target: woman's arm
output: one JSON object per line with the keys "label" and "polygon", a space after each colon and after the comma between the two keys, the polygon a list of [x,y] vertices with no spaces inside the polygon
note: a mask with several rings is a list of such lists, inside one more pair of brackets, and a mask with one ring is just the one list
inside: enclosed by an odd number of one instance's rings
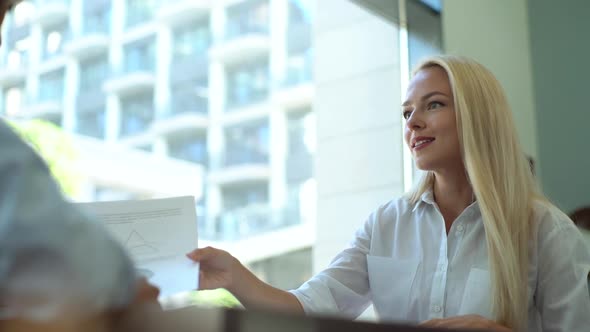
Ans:
{"label": "woman's arm", "polygon": [[225,251],[209,247],[201,249],[197,249],[188,254],[188,257],[195,261],[200,263],[199,289],[209,289],[224,288],[231,292],[246,308],[262,308],[279,310],[299,313],[303,313],[303,308],[300,303],[294,295],[288,292],[273,287],[260,280],[234,257]]}

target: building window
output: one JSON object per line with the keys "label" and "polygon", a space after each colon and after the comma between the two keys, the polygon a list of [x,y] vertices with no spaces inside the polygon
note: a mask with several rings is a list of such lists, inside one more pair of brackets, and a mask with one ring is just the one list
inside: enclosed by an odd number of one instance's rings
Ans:
{"label": "building window", "polygon": [[142,71],[154,71],[155,67],[155,40],[153,38],[135,43],[125,46],[124,53],[124,63],[125,69],[123,70],[127,73]]}
{"label": "building window", "polygon": [[69,34],[69,29],[67,22],[46,29],[43,34],[43,59],[49,59],[61,53],[64,45]]}
{"label": "building window", "polygon": [[83,25],[83,35],[96,34],[109,34],[111,30],[111,9],[110,4],[109,6],[86,12],[82,23]]}
{"label": "building window", "polygon": [[228,80],[227,89],[227,105],[229,108],[245,106],[266,100],[268,96],[270,85],[268,58],[264,60],[241,65],[233,68],[229,68],[227,76]]}
{"label": "building window", "polygon": [[193,58],[196,56],[206,56],[211,40],[208,20],[206,20],[198,23],[178,28],[174,31],[173,48],[173,58],[181,61],[187,59]]}
{"label": "building window", "polygon": [[228,8],[226,32],[227,39],[233,39],[245,35],[254,33],[259,34],[267,34],[269,30],[269,1],[246,1]]}
{"label": "building window", "polygon": [[153,100],[153,94],[151,93],[129,96],[128,96],[121,100],[121,119],[120,136],[124,137],[125,136],[136,135],[146,131],[153,120],[154,115]]}
{"label": "building window", "polygon": [[109,65],[108,60],[105,55],[102,57],[97,57],[86,60],[80,64],[80,91],[85,92],[92,91],[101,90],[102,88],[103,81],[107,78],[108,74]]}
{"label": "building window", "polygon": [[311,82],[313,78],[313,58],[312,49],[309,49],[302,53],[293,55],[288,57],[287,62],[286,75],[285,82],[285,86],[293,86],[297,85]]}
{"label": "building window", "polygon": [[88,136],[100,139],[103,139],[105,134],[105,113],[104,108],[100,108],[87,110],[82,112],[78,112],[77,117],[77,131],[79,134]]}
{"label": "building window", "polygon": [[206,134],[201,132],[201,134],[189,131],[170,135],[167,140],[168,146],[168,155],[173,158],[181,159],[187,161],[200,164],[207,167],[208,160],[207,143]]}
{"label": "building window", "polygon": [[271,229],[273,225],[268,200],[268,183],[264,182],[238,185],[222,189],[223,203],[224,207],[223,212],[219,217],[217,221],[217,233],[223,238],[228,240],[258,234]]}
{"label": "building window", "polygon": [[269,160],[269,131],[268,120],[261,123],[231,127],[225,130],[226,145],[225,162],[225,166],[231,166],[245,164],[266,164]]}
{"label": "building window", "polygon": [[158,4],[158,0],[127,0],[127,12],[126,25],[128,28],[133,27],[148,21],[152,19],[156,10]]}
{"label": "building window", "polygon": [[40,76],[40,83],[39,100],[43,102],[48,101],[57,101],[61,102],[63,98],[64,88],[64,70],[63,69],[46,74]]}

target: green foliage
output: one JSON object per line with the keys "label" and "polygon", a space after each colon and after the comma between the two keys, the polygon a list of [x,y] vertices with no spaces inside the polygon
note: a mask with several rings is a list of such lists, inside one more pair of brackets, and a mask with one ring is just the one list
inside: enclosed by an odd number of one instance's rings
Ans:
{"label": "green foliage", "polygon": [[65,194],[71,197],[75,197],[79,192],[83,178],[77,166],[78,164],[79,156],[74,144],[72,137],[67,134],[54,124],[43,120],[35,119],[25,122],[11,123],[16,132],[28,143],[33,147],[46,162],[53,176],[58,183]]}
{"label": "green foliage", "polygon": [[241,306],[240,302],[228,291],[224,289],[219,289],[215,290],[206,290],[196,291],[191,294],[191,304],[199,306],[214,307],[224,307],[228,308],[237,307]]}

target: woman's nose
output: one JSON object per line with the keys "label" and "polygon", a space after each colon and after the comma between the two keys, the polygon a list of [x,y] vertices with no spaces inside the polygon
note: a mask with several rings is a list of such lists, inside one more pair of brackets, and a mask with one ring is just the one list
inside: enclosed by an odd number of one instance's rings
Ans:
{"label": "woman's nose", "polygon": [[406,126],[411,130],[415,130],[422,129],[424,126],[424,121],[422,120],[420,115],[418,114],[419,112],[414,111],[407,120],[406,122]]}

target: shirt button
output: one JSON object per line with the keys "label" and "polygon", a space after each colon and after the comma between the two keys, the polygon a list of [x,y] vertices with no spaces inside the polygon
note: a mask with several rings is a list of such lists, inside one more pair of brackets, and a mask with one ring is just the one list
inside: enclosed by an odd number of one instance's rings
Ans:
{"label": "shirt button", "polygon": [[439,305],[434,305],[432,308],[432,310],[436,313],[440,313],[442,309]]}
{"label": "shirt button", "polygon": [[462,233],[464,230],[464,226],[462,225],[458,225],[457,229],[457,233]]}

